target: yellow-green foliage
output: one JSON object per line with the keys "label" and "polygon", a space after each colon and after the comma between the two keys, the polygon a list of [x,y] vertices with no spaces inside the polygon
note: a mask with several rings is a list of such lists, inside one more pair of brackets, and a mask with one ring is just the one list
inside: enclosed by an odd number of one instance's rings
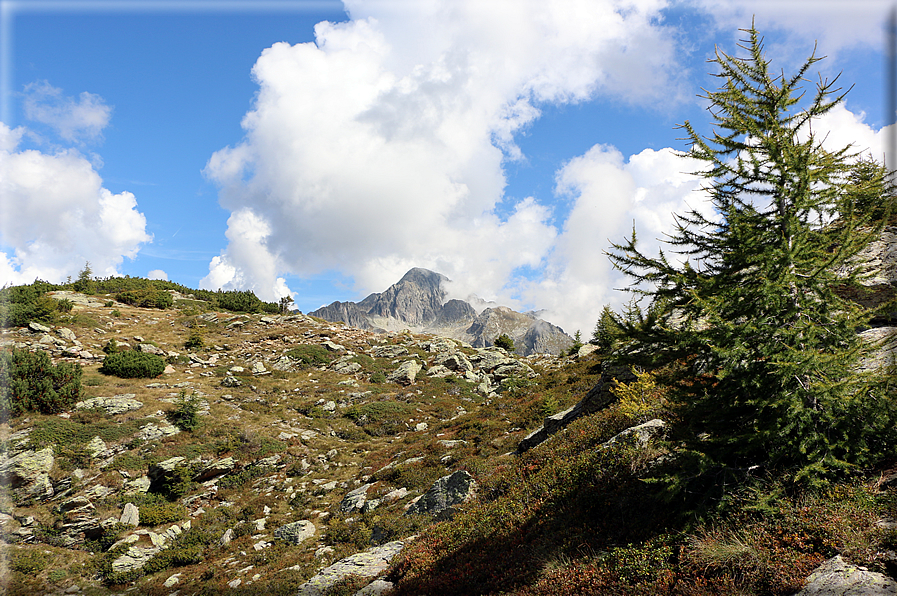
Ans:
{"label": "yellow-green foliage", "polygon": [[663,406],[665,402],[666,389],[658,384],[654,373],[648,371],[634,370],[636,380],[629,383],[615,382],[615,386],[611,392],[619,398],[618,409],[621,414],[640,423],[645,422],[653,418]]}

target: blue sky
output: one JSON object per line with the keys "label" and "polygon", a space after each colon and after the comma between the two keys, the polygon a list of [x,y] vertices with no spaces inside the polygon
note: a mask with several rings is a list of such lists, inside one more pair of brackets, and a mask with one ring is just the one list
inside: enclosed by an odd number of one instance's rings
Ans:
{"label": "blue sky", "polygon": [[384,290],[412,266],[428,267],[452,277],[452,295],[482,297],[523,309],[536,308],[569,331],[589,332],[602,306],[626,300],[603,252],[635,223],[648,247],[669,228],[672,213],[701,204],[689,163],[671,152],[685,147],[675,126],[686,120],[708,133],[706,107],[696,94],[716,85],[707,62],[715,46],[734,54],[739,29],[755,19],[775,64],[789,72],[819,44],[821,74],[854,86],[845,105],[818,127],[831,131],[827,144],[853,143],[881,158],[885,127],[883,29],[891,2],[648,0],[394,0],[330,2],[294,1],[0,0],[0,282],[63,281],[90,262],[95,274],[163,277],[190,287],[251,289],[268,301],[290,293],[302,311]]}

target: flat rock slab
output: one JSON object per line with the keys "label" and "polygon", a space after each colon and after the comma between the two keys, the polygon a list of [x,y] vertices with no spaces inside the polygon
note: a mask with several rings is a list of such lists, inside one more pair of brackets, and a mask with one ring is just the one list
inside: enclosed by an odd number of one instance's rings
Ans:
{"label": "flat rock slab", "polygon": [[76,409],[86,409],[101,408],[108,414],[115,415],[138,410],[143,407],[143,403],[135,399],[136,394],[123,394],[112,397],[98,397],[78,402],[75,405]]}
{"label": "flat rock slab", "polygon": [[298,596],[323,596],[328,590],[340,580],[350,575],[355,575],[363,577],[375,577],[387,569],[390,561],[404,548],[404,541],[394,541],[345,558],[320,571],[299,588]]}
{"label": "flat rock slab", "polygon": [[793,596],[888,596],[897,595],[897,582],[880,573],[870,572],[866,568],[852,565],[847,563],[839,555],[826,561],[809,576],[806,587]]}

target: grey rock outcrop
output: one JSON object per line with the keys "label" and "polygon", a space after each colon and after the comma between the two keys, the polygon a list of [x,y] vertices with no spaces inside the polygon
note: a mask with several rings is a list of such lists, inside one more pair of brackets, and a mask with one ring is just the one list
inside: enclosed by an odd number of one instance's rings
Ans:
{"label": "grey rock outcrop", "polygon": [[518,453],[524,452],[534,447],[581,416],[589,415],[605,408],[617,399],[612,391],[618,381],[628,383],[635,380],[635,375],[626,367],[617,365],[605,367],[599,380],[580,402],[569,408],[546,418],[541,427],[533,431],[519,442],[517,449]]}
{"label": "grey rock outcrop", "polygon": [[408,360],[400,365],[396,370],[387,377],[387,380],[404,385],[414,384],[416,376],[422,369],[422,365],[415,360]]}
{"label": "grey rock outcrop", "polygon": [[312,522],[305,520],[301,520],[284,525],[278,528],[274,532],[274,536],[290,544],[297,545],[310,538],[315,535],[316,529]]}
{"label": "grey rock outcrop", "polygon": [[342,579],[351,575],[363,577],[375,577],[387,569],[390,561],[402,550],[405,544],[403,541],[393,541],[350,556],[335,563],[321,570],[300,587],[298,596],[322,596],[334,585]]}
{"label": "grey rock outcrop", "polygon": [[366,502],[368,489],[373,485],[368,483],[361,486],[349,492],[342,500],[339,507],[341,512],[347,513],[362,509]]}
{"label": "grey rock outcrop", "polygon": [[428,491],[409,507],[405,514],[431,514],[441,517],[450,517],[453,513],[453,507],[471,499],[475,493],[477,484],[471,475],[465,471],[457,471],[452,474],[443,477],[437,480]]}
{"label": "grey rock outcrop", "polygon": [[123,394],[112,397],[97,397],[78,402],[74,405],[76,409],[87,409],[100,408],[110,415],[116,415],[138,410],[143,407],[143,403],[135,399],[137,394]]}
{"label": "grey rock outcrop", "polygon": [[866,568],[848,564],[839,555],[826,561],[815,570],[808,578],[806,587],[793,596],[888,596],[897,595],[897,582],[881,573],[870,572]]}
{"label": "grey rock outcrop", "polygon": [[51,497],[54,493],[53,487],[48,474],[53,469],[54,459],[52,446],[38,451],[27,450],[10,457],[4,457],[0,462],[0,484],[12,488],[17,495],[42,499]]}
{"label": "grey rock outcrop", "polygon": [[198,470],[193,476],[193,480],[199,482],[203,482],[232,471],[235,467],[235,460],[231,457],[227,457],[209,463]]}
{"label": "grey rock outcrop", "polygon": [[131,502],[125,504],[122,514],[118,523],[130,525],[135,527],[139,525],[139,508]]}
{"label": "grey rock outcrop", "polygon": [[622,443],[628,440],[633,440],[639,445],[645,445],[651,440],[657,437],[662,436],[666,428],[666,423],[659,419],[654,419],[644,423],[624,430],[602,444],[602,447],[607,448],[617,444]]}

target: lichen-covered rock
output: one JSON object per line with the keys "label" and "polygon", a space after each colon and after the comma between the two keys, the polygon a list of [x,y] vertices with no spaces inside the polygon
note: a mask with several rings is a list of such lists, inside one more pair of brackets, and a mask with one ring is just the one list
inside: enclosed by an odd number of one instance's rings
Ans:
{"label": "lichen-covered rock", "polygon": [[341,512],[347,513],[362,509],[366,502],[368,489],[373,485],[371,484],[364,484],[359,487],[349,492],[342,500],[339,507]]}
{"label": "lichen-covered rock", "polygon": [[102,408],[108,415],[116,415],[138,410],[143,407],[143,403],[135,399],[136,394],[123,394],[110,397],[97,397],[75,403],[75,408],[80,410],[85,409]]}
{"label": "lichen-covered rock", "polygon": [[302,520],[293,522],[277,528],[274,532],[275,537],[290,544],[297,545],[314,536],[316,531],[315,526],[309,520]]}
{"label": "lichen-covered rock", "polygon": [[422,367],[421,364],[414,360],[408,360],[400,365],[396,370],[387,377],[387,381],[395,382],[404,385],[409,385],[415,383],[416,375],[421,371]]}
{"label": "lichen-covered rock", "polygon": [[138,438],[148,442],[157,440],[165,437],[174,435],[180,432],[178,428],[166,422],[159,423],[161,424],[150,423],[140,428],[136,436]]}
{"label": "lichen-covered rock", "polygon": [[390,345],[384,346],[376,346],[372,348],[371,352],[373,356],[380,358],[385,358],[389,359],[396,358],[406,355],[409,353],[408,349],[402,346]]}
{"label": "lichen-covered rock", "polygon": [[142,352],[159,356],[163,357],[167,357],[167,352],[164,350],[152,344],[148,343],[138,343],[136,350]]}
{"label": "lichen-covered rock", "polygon": [[10,487],[23,496],[41,499],[52,497],[54,493],[52,483],[48,477],[54,463],[52,446],[38,451],[29,450],[23,451],[11,457],[3,457],[0,461],[0,485]]}
{"label": "lichen-covered rock", "polygon": [[134,526],[139,526],[139,508],[131,502],[125,504],[123,512],[119,519],[119,523]]}
{"label": "lichen-covered rock", "polygon": [[146,548],[136,547],[131,546],[126,553],[115,559],[112,563],[112,572],[122,573],[142,568],[148,562],[150,558],[161,550],[159,547]]}
{"label": "lichen-covered rock", "polygon": [[652,439],[662,435],[666,427],[666,423],[659,419],[654,419],[644,423],[624,430],[601,445],[606,448],[634,437],[636,444],[643,445]]}
{"label": "lichen-covered rock", "polygon": [[232,456],[208,463],[194,474],[193,479],[198,482],[202,482],[227,473],[232,471],[235,467],[235,461]]}
{"label": "lichen-covered rock", "polygon": [[322,596],[334,585],[342,579],[351,575],[363,577],[374,577],[386,570],[390,562],[404,547],[404,541],[394,541],[345,558],[321,570],[300,587],[298,596]]}
{"label": "lichen-covered rock", "polygon": [[804,589],[793,596],[890,596],[897,595],[897,582],[881,573],[870,572],[866,568],[848,564],[838,555],[826,561],[821,565],[808,577],[807,584]]}
{"label": "lichen-covered rock", "polygon": [[470,474],[465,471],[457,471],[452,474],[443,477],[437,480],[428,491],[409,507],[405,514],[421,514],[426,513],[444,517],[452,516],[454,506],[464,503],[475,494],[477,483]]}
{"label": "lichen-covered rock", "polygon": [[468,371],[473,371],[473,366],[472,364],[463,353],[457,352],[450,353],[448,352],[442,352],[435,358],[434,365],[441,365],[452,371],[462,374]]}
{"label": "lichen-covered rock", "polygon": [[96,436],[87,444],[86,449],[89,455],[93,458],[99,458],[107,452],[107,446],[103,440],[98,436]]}

